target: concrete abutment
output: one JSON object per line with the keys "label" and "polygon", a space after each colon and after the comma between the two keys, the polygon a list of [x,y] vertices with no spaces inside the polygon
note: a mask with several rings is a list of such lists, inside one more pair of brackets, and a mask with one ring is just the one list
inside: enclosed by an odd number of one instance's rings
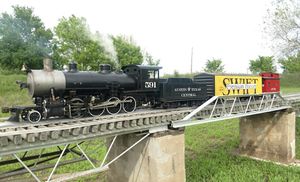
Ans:
{"label": "concrete abutment", "polygon": [[294,162],[295,158],[295,113],[290,109],[274,112],[244,117],[240,119],[240,141],[239,148],[240,154],[252,157],[279,162],[285,163],[289,163]]}
{"label": "concrete abutment", "polygon": [[[185,148],[184,135],[184,130],[172,130],[167,132],[152,134],[130,150],[115,162],[110,165],[107,177],[109,182],[141,182],[139,181],[148,182],[181,182],[185,181],[185,156],[184,152]],[[117,156],[144,136],[141,135],[129,134],[127,135],[123,135],[117,138],[108,157],[108,161]]]}

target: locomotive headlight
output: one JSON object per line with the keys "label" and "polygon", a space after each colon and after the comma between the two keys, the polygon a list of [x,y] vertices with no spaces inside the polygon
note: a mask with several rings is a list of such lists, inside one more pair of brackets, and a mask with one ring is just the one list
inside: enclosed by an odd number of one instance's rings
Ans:
{"label": "locomotive headlight", "polygon": [[34,95],[34,86],[33,82],[34,84],[33,76],[30,72],[27,76],[27,86],[29,94],[32,96]]}

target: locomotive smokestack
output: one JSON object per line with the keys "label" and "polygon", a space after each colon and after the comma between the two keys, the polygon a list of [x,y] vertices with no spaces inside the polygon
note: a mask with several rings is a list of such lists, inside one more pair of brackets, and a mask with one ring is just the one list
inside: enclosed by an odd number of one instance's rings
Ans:
{"label": "locomotive smokestack", "polygon": [[44,58],[43,61],[44,71],[50,72],[53,71],[53,64],[52,60],[48,58]]}
{"label": "locomotive smokestack", "polygon": [[111,72],[111,65],[107,64],[100,64],[99,68],[99,72],[102,73],[107,73]]}

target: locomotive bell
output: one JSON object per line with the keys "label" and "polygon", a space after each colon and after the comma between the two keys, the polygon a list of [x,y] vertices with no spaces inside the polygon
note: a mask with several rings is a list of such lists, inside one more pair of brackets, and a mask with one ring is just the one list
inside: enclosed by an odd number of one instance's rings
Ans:
{"label": "locomotive bell", "polygon": [[107,64],[100,64],[99,68],[99,72],[102,73],[110,73],[111,71],[111,65]]}

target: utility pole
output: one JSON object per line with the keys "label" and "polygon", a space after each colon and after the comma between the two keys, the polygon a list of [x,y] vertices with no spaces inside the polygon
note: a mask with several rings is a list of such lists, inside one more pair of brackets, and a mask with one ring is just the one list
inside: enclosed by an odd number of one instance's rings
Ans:
{"label": "utility pole", "polygon": [[193,68],[192,70],[193,66],[193,46],[191,49],[191,66],[190,71],[192,75]]}

